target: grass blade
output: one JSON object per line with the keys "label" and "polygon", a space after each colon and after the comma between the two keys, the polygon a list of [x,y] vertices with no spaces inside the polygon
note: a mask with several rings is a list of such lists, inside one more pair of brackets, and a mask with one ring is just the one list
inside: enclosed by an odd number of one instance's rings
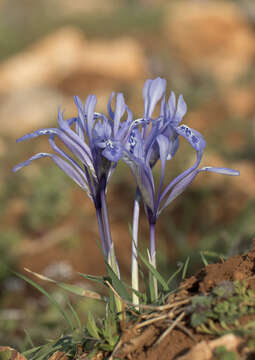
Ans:
{"label": "grass blade", "polygon": [[91,312],[88,312],[88,318],[87,320],[86,327],[90,335],[94,338],[99,340],[100,338],[99,331],[98,333],[98,328],[96,324],[95,320]]}
{"label": "grass blade", "polygon": [[105,262],[106,264],[110,279],[112,280],[112,283],[115,289],[120,296],[121,297],[126,300],[129,301],[130,301],[130,295],[129,295],[125,286],[121,280],[120,280],[111,267],[107,262]]}
{"label": "grass blade", "polygon": [[167,283],[161,275],[149,262],[139,251],[138,254],[141,259],[145,265],[148,269],[150,273],[155,276],[158,281],[162,286],[165,292],[169,290],[169,288]]}
{"label": "grass blade", "polygon": [[79,330],[80,329],[81,331],[82,327],[81,322],[78,315],[76,311],[73,307],[69,300],[68,299],[67,297],[66,301],[74,318],[77,324]]}
{"label": "grass blade", "polygon": [[24,275],[19,273],[14,272],[14,274],[22,279],[31,285],[47,297],[49,300],[56,308],[66,321],[70,329],[73,330],[73,325],[68,315],[62,308],[56,300],[46,291],[39,285],[35,283],[35,282],[28,278]]}
{"label": "grass blade", "polygon": [[208,265],[208,262],[205,256],[204,255],[203,251],[200,252],[201,259],[205,267],[206,266]]}
{"label": "grass blade", "polygon": [[30,269],[24,268],[24,270],[35,276],[41,280],[52,283],[56,284],[59,287],[63,289],[76,295],[77,295],[90,298],[93,299],[102,300],[102,299],[101,295],[93,291],[85,289],[76,285],[68,284],[61,282],[56,281],[50,278],[38,273],[31,271]]}
{"label": "grass blade", "polygon": [[184,265],[180,265],[182,266],[178,266],[180,267],[171,275],[167,281],[168,287],[172,281],[182,270]]}
{"label": "grass blade", "polygon": [[183,281],[186,277],[189,264],[190,260],[190,256],[189,258],[188,256],[184,264],[183,269],[182,275],[182,279]]}

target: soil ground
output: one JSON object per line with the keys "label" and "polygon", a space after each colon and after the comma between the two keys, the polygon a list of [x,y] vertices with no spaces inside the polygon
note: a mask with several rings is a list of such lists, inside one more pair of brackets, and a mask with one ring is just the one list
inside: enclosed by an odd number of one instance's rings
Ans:
{"label": "soil ground", "polygon": [[[184,317],[183,325],[188,327],[189,334],[184,332],[182,328],[177,327],[172,331],[157,345],[158,340],[163,331],[165,331],[164,320],[143,328],[141,334],[137,331],[124,333],[123,338],[123,345],[121,350],[118,355],[120,359],[145,360],[161,360],[165,359],[172,360],[177,359],[187,352],[199,342],[213,340],[215,336],[204,334],[199,334],[187,325],[186,326]],[[178,295],[178,299],[186,299],[192,296],[200,294],[208,294],[212,288],[225,281],[245,281],[247,285],[250,289],[255,290],[255,240],[253,240],[253,249],[244,255],[236,255],[221,263],[211,264],[203,268],[195,275],[187,279],[181,284],[183,289]],[[255,318],[255,315],[245,317],[241,320],[243,325]],[[255,359],[255,353],[249,353],[248,357],[242,357],[242,359]],[[195,359],[209,359],[199,357],[193,358]],[[191,357],[188,359],[194,359]]]}

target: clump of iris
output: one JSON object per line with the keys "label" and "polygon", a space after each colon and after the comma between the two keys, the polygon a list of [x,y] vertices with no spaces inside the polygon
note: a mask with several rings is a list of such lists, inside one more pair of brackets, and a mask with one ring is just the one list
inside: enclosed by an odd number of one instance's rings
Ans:
{"label": "clump of iris", "polygon": [[[137,185],[137,189],[134,202],[132,236],[132,288],[138,291],[138,233],[140,206],[140,202],[143,202],[150,229],[150,238],[149,261],[156,268],[155,228],[159,215],[173,200],[181,194],[200,172],[205,171],[228,175],[239,175],[238,171],[232,169],[207,166],[199,168],[206,142],[199,132],[181,123],[187,111],[187,106],[181,94],[177,100],[173,91],[167,100],[166,93],[166,80],[161,78],[145,81],[143,90],[144,110],[142,117],[134,119],[131,111],[126,104],[122,93],[112,93],[107,106],[107,115],[96,112],[96,95],[88,95],[84,105],[76,95],[74,101],[77,108],[77,113],[75,117],[64,120],[63,114],[59,109],[58,116],[58,127],[41,129],[21,137],[18,142],[43,135],[48,135],[51,148],[56,153],[38,153],[26,161],[14,167],[15,172],[35,160],[44,157],[49,157],[75,182],[86,192],[95,205],[102,249],[106,259],[120,279],[120,274],[117,261],[114,254],[114,248],[110,228],[106,197],[106,189],[112,174],[119,161],[123,160],[130,167]],[[179,147],[179,139],[181,135],[195,151],[196,159],[193,165],[174,178],[164,187],[166,168],[166,162],[173,158]],[[153,173],[153,167],[159,160],[161,164],[161,172],[159,185],[156,189]],[[158,116],[153,116],[157,103],[161,103]],[[138,306],[139,300],[134,290],[133,297],[133,303]],[[157,281],[155,277],[154,281],[155,297],[157,297]],[[55,141],[56,136],[61,141],[63,148],[58,146]],[[115,97],[115,107],[113,111],[112,104]],[[67,148],[71,156],[64,149]]]}

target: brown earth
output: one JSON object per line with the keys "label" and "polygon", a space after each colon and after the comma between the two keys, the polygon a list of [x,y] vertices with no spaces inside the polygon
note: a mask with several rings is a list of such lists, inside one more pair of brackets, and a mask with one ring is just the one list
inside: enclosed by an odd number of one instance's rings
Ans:
{"label": "brown earth", "polygon": [[[201,269],[198,273],[184,281],[180,286],[180,291],[176,294],[170,295],[166,304],[158,307],[153,307],[154,311],[149,311],[140,316],[140,321],[135,323],[122,325],[122,334],[119,342],[112,355],[108,354],[105,358],[102,353],[96,355],[93,359],[144,360],[161,360],[165,359],[172,360],[211,360],[216,359],[213,351],[219,346],[223,346],[228,350],[234,352],[243,359],[255,359],[255,353],[248,348],[245,340],[232,334],[228,334],[218,338],[213,335],[198,333],[188,325],[187,305],[190,305],[191,298],[199,294],[208,294],[212,288],[224,281],[245,281],[247,287],[255,291],[255,238],[253,244],[253,248],[245,254],[233,256],[227,260],[219,263],[209,265]],[[252,314],[241,318],[240,323],[242,326],[255,319],[255,315]],[[148,310],[152,309],[152,306],[147,306]]]}
{"label": "brown earth", "polygon": [[[119,350],[116,354],[118,359],[147,360],[164,360],[162,359],[175,360],[179,359],[188,360],[208,360],[213,359],[213,349],[218,344],[214,338],[209,335],[196,333],[193,329],[189,328],[185,321],[185,316],[172,331],[163,338],[162,334],[169,328],[169,321],[166,326],[167,319],[156,321],[157,318],[166,314],[164,308],[163,311],[159,311],[157,315],[151,315],[151,319],[155,320],[153,324],[143,326],[146,322],[137,324],[130,329],[125,330],[120,341],[121,345]],[[195,275],[184,281],[181,285],[182,289],[176,297],[170,299],[169,307],[175,303],[177,308],[179,303],[184,302],[192,296],[199,294],[206,294],[215,286],[225,281],[245,280],[247,284],[251,289],[255,290],[255,239],[252,250],[244,255],[236,255],[221,263],[211,264],[202,269]],[[219,344],[224,346],[230,350],[244,349],[246,346],[240,347],[242,340],[233,335],[230,339],[229,335],[223,337],[219,340]],[[250,316],[241,320],[243,323],[251,320]],[[169,318],[171,319],[171,312],[168,307]],[[178,314],[182,314],[181,307]]]}

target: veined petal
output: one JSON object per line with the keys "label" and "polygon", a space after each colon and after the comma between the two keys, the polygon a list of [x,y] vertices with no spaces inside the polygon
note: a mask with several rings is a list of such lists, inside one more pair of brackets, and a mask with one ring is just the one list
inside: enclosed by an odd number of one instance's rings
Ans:
{"label": "veined petal", "polygon": [[113,120],[114,118],[114,113],[111,106],[112,101],[115,95],[115,92],[112,92],[109,100],[107,106],[108,113],[111,119]]}
{"label": "veined petal", "polygon": [[196,151],[203,151],[204,147],[205,147],[206,143],[201,134],[197,131],[191,128],[186,125],[182,125],[178,127],[177,126],[176,131],[177,133],[185,138],[191,145]]}
{"label": "veined petal", "polygon": [[84,141],[85,123],[84,113],[84,109],[81,101],[78,96],[74,96],[74,101],[76,106],[78,110],[78,117],[76,123],[76,132],[80,138]]}
{"label": "veined petal", "polygon": [[133,119],[133,115],[131,111],[128,107],[126,107],[127,113],[128,114],[127,119],[126,121],[122,122],[119,129],[116,137],[115,138],[116,140],[126,142],[128,137],[131,130],[130,129],[131,124]]}
{"label": "veined petal", "polygon": [[[71,128],[68,121],[64,121],[62,113],[61,113],[59,109],[58,116],[58,121],[60,129],[56,129],[62,132],[60,133],[65,134],[67,139],[69,139],[68,143],[73,145],[74,149],[76,149],[76,152],[82,152],[83,156],[83,160],[82,158],[81,161],[87,163],[90,168],[92,168],[93,167],[92,162],[92,156],[91,151],[89,147],[86,143],[86,142],[81,139]],[[61,140],[66,144],[64,145],[68,146],[66,141],[65,143],[61,137]],[[75,152],[74,155],[78,156]],[[71,149],[70,150],[73,152]]]}
{"label": "veined petal", "polygon": [[161,163],[162,161],[162,165],[165,169],[165,166],[168,154],[169,154],[170,146],[170,142],[168,138],[166,136],[162,135],[158,135],[156,139],[157,142],[159,147],[159,152]]}
{"label": "veined petal", "polygon": [[149,89],[149,104],[147,112],[146,117],[150,118],[153,112],[156,105],[161,98],[164,94],[166,89],[166,80],[159,77],[151,81],[151,83]]}
{"label": "veined petal", "polygon": [[149,95],[149,89],[151,85],[151,82],[154,80],[148,79],[147,79],[144,84],[143,91],[144,107],[144,117],[147,118],[148,109],[150,100]]}
{"label": "veined petal", "polygon": [[169,153],[169,149],[170,145],[169,139],[167,138],[163,135],[158,135],[156,139],[157,142],[159,147],[159,154],[161,162],[161,173],[160,182],[158,190],[157,203],[159,202],[159,199],[163,184],[164,177],[165,173],[165,169],[167,157]]}
{"label": "veined petal", "polygon": [[[88,195],[91,199],[91,194],[94,193],[94,187],[90,180],[89,176],[87,176],[88,174],[88,170],[87,173],[85,173],[78,163],[73,159],[66,153],[56,145],[55,140],[55,135],[50,135],[49,140],[50,145],[55,152],[60,155],[71,163],[71,164],[80,175],[83,179],[86,185],[86,190],[88,194]],[[85,169],[87,166],[85,163],[84,165]]]}
{"label": "veined petal", "polygon": [[141,160],[134,156],[128,151],[124,151],[123,156],[123,160],[130,168],[134,176],[141,193],[144,202],[154,213],[155,197],[154,182],[150,167],[146,167],[144,163]]}
{"label": "veined petal", "polygon": [[228,168],[214,167],[208,166],[202,167],[204,168],[199,169],[199,173],[201,171],[205,171],[214,172],[220,174],[232,176],[239,176],[240,174],[241,173],[237,170],[232,169]]}
{"label": "veined petal", "polygon": [[174,122],[175,126],[179,126],[178,125],[182,120],[187,111],[187,106],[185,101],[184,100],[183,95],[180,95],[178,101],[176,112],[174,118]]}
{"label": "veined petal", "polygon": [[82,178],[78,172],[74,169],[72,165],[71,165],[67,162],[56,155],[48,153],[38,153],[30,158],[24,162],[17,165],[13,168],[14,173],[15,172],[19,170],[25,166],[27,166],[34,160],[36,160],[45,157],[49,157],[74,181],[82,188],[87,191],[89,191],[88,190],[87,186]]}
{"label": "veined petal", "polygon": [[116,106],[114,116],[114,137],[116,137],[118,129],[119,129],[120,121],[121,117],[123,116],[126,109],[126,107],[123,94],[122,93],[118,93],[116,97]]}
{"label": "veined petal", "polygon": [[102,155],[108,159],[108,160],[113,162],[117,162],[122,158],[123,152],[123,147],[120,142],[108,140],[108,141],[105,142],[105,148],[102,153]]}
{"label": "veined petal", "polygon": [[167,206],[181,194],[183,193],[186,188],[190,185],[195,178],[199,171],[200,170],[195,170],[189,174],[176,184],[168,196],[162,207],[158,212],[157,216],[161,213],[163,209]]}
{"label": "veined petal", "polygon": [[87,133],[89,141],[90,147],[94,146],[93,145],[92,133],[94,122],[94,116],[95,108],[97,101],[96,96],[94,95],[89,95],[86,100],[85,105],[85,112],[87,119],[86,118],[87,126]]}
{"label": "veined petal", "polygon": [[169,98],[168,102],[169,112],[170,110],[170,115],[171,119],[175,114],[176,110],[176,97],[174,92],[172,91]]}
{"label": "veined petal", "polygon": [[167,157],[167,160],[171,160],[177,151],[179,147],[179,138],[178,136],[174,137],[174,135],[170,142],[170,149],[169,153]]}

